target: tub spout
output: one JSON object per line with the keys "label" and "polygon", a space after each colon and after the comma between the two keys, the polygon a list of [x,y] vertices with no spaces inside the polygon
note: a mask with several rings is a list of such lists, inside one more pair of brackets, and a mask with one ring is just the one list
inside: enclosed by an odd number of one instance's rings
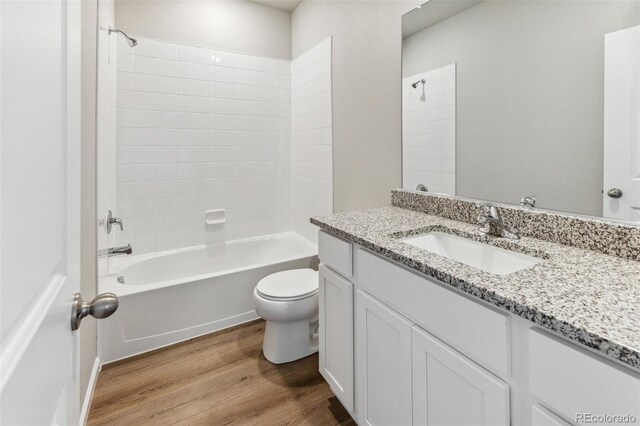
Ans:
{"label": "tub spout", "polygon": [[126,246],[116,247],[100,250],[99,249],[98,255],[99,257],[103,257],[105,256],[109,257],[121,255],[128,255],[132,254],[132,248],[131,244],[127,244]]}

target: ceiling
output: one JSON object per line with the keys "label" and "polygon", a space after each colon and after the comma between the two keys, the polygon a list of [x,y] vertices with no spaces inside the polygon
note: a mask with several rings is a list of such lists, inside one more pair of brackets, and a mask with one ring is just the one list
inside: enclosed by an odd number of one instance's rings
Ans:
{"label": "ceiling", "polygon": [[421,7],[423,8],[417,8],[406,14],[402,18],[402,37],[405,38],[429,27],[450,17],[474,6],[483,0],[430,0]]}
{"label": "ceiling", "polygon": [[255,3],[261,4],[283,10],[289,11],[293,11],[303,0],[249,0]]}

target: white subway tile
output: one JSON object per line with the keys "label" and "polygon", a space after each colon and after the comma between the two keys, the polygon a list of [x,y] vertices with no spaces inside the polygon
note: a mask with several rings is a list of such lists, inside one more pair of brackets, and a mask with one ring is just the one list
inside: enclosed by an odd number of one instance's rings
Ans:
{"label": "white subway tile", "polygon": [[178,45],[178,60],[186,62],[197,62],[198,56],[198,50],[196,47],[184,45]]}
{"label": "white subway tile", "polygon": [[192,62],[178,62],[178,77],[185,79],[197,79],[198,75],[198,71],[197,64]]}
{"label": "white subway tile", "polygon": [[135,90],[135,74],[130,72],[118,71],[117,74],[117,86],[116,86],[118,90]]}
{"label": "white subway tile", "polygon": [[215,81],[219,82],[228,83],[233,83],[234,78],[233,73],[233,69],[231,68],[219,67],[217,66],[215,70]]}
{"label": "white subway tile", "polygon": [[233,65],[233,53],[222,51],[214,51],[215,60],[215,64],[216,66],[225,67],[232,67]]}
{"label": "white subway tile", "polygon": [[140,109],[144,109],[153,110],[158,109],[157,97],[157,93],[137,92],[135,94],[135,108]]}
{"label": "white subway tile", "polygon": [[118,52],[116,60],[116,67],[117,71],[122,71],[131,72],[135,71],[135,58],[133,54],[127,53]]}
{"label": "white subway tile", "polygon": [[249,56],[247,55],[242,54],[238,53],[233,53],[232,56],[232,64],[233,68],[240,69],[249,69]]}
{"label": "white subway tile", "polygon": [[157,57],[161,59],[178,60],[178,45],[173,43],[158,41],[157,44]]}
{"label": "white subway tile", "polygon": [[145,74],[156,74],[157,70],[157,59],[149,57],[141,56],[136,56],[135,61],[135,72]]}
{"label": "white subway tile", "polygon": [[155,75],[143,74],[135,74],[135,90],[141,92],[157,92],[157,78]]}
{"label": "white subway tile", "polygon": [[136,56],[142,56],[157,57],[157,42],[154,40],[140,39],[134,49]]}
{"label": "white subway tile", "polygon": [[158,59],[157,64],[157,73],[159,76],[174,77],[178,77],[178,62],[174,60],[162,59]]}
{"label": "white subway tile", "polygon": [[157,89],[158,93],[173,94],[178,94],[178,79],[173,77],[157,76]]}

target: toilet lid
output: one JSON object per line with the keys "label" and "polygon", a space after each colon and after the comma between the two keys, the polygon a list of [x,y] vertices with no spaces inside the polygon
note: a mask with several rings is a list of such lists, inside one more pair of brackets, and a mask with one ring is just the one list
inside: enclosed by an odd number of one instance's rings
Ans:
{"label": "toilet lid", "polygon": [[275,299],[299,299],[313,294],[317,292],[319,287],[318,276],[318,272],[311,269],[298,269],[284,271],[272,274],[260,280],[257,286],[258,293],[266,298]]}

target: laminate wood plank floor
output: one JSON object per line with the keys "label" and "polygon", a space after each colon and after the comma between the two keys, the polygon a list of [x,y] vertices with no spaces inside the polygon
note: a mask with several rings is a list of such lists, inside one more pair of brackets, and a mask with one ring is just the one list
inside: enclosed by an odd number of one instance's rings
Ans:
{"label": "laminate wood plank floor", "polygon": [[332,393],[318,371],[318,354],[288,364],[274,365],[267,361],[262,354],[262,341],[265,323],[259,320],[104,366],[99,376],[88,420],[88,425],[320,425],[356,425],[353,420]]}

